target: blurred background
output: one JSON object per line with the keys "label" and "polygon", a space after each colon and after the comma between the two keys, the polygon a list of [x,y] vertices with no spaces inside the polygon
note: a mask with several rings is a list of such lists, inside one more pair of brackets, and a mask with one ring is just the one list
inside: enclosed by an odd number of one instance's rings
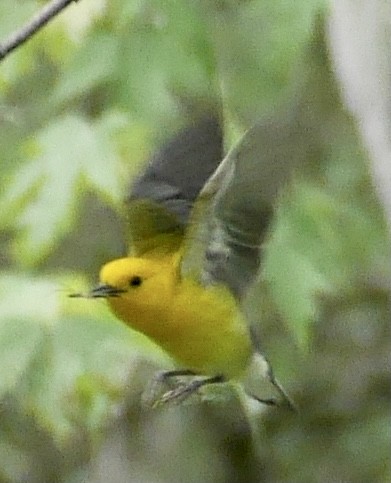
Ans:
{"label": "blurred background", "polygon": [[[245,483],[270,482],[390,482],[390,340],[391,113],[390,4],[386,1],[267,0],[217,1],[79,0],[0,64],[0,483],[31,482]],[[276,204],[276,214],[265,248],[261,275],[247,302],[249,311],[257,315],[266,352],[281,380],[301,408],[298,417],[271,408],[256,421],[258,435],[255,441],[236,397],[227,390],[221,397],[150,411],[141,407],[140,396],[151,375],[168,362],[156,347],[115,320],[101,301],[67,299],[69,293],[86,289],[96,282],[101,264],[125,253],[127,240],[123,203],[129,184],[152,154],[183,128],[194,123],[207,112],[221,122],[224,153],[258,120],[267,132],[265,150],[273,160],[288,153],[297,169]],[[30,0],[2,0],[0,4],[0,42],[46,3]]]}

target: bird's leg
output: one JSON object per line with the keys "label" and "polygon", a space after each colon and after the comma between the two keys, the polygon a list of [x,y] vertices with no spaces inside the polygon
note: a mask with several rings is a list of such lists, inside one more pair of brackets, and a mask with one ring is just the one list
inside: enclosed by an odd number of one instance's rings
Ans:
{"label": "bird's leg", "polygon": [[183,376],[195,376],[196,374],[194,371],[186,369],[180,369],[178,370],[160,371],[155,375],[154,380],[159,383],[161,384],[165,383],[170,379],[174,377]]}
{"label": "bird's leg", "polygon": [[157,402],[156,400],[156,405],[164,404],[175,401],[180,402],[184,401],[188,397],[196,392],[202,387],[212,384],[221,383],[225,382],[224,376],[220,375],[215,376],[203,379],[198,379],[194,380],[188,384],[183,386],[178,387],[165,393]]}
{"label": "bird's leg", "polygon": [[156,403],[157,396],[161,390],[162,386],[168,382],[171,379],[178,376],[193,376],[197,375],[192,371],[187,369],[180,369],[182,370],[177,370],[161,371],[157,372],[148,385],[143,394],[142,399],[143,404],[148,406],[152,406]]}

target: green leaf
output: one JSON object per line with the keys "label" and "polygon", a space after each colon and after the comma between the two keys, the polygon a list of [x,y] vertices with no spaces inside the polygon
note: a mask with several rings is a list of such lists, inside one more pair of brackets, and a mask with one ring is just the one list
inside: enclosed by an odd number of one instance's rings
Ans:
{"label": "green leaf", "polygon": [[139,359],[145,356],[159,365],[169,360],[164,353],[145,337],[130,330],[111,315],[106,304],[89,299],[63,299],[59,295],[58,284],[46,279],[38,279],[8,274],[0,277],[0,311],[2,315],[0,322],[0,398],[6,394],[12,397],[12,403],[28,416],[33,418],[36,424],[61,444],[66,444],[74,433],[80,430],[80,424],[93,435],[110,416],[122,399],[130,378],[138,368]]}
{"label": "green leaf", "polygon": [[0,396],[14,388],[25,374],[36,355],[43,336],[43,330],[46,325],[51,324],[59,308],[58,299],[54,296],[55,288],[54,284],[47,280],[27,278],[9,274],[0,277],[0,312],[2,316],[0,320]]}
{"label": "green leaf", "polygon": [[42,336],[42,329],[37,323],[15,318],[2,320],[0,327],[0,364],[1,368],[0,383],[0,396],[14,388],[18,383],[27,370],[35,355]]}
{"label": "green leaf", "polygon": [[72,225],[75,219],[77,202],[80,196],[80,189],[86,184],[101,193],[109,202],[119,202],[122,182],[119,158],[108,133],[100,128],[99,122],[93,124],[72,114],[58,119],[38,133],[35,143],[35,149],[40,153],[17,172],[4,197],[0,217],[3,221],[12,219],[15,226],[21,230],[21,234],[17,239],[15,246],[15,257],[27,263],[34,263],[47,254],[56,242]]}
{"label": "green leaf", "polygon": [[62,76],[61,76],[52,96],[51,102],[54,104],[59,104],[68,102],[74,98],[85,95],[88,91],[108,80],[112,78],[113,72],[120,61],[118,54],[118,39],[111,35],[100,33],[88,37],[69,61]]}
{"label": "green leaf", "polygon": [[121,53],[115,76],[118,80],[117,99],[139,118],[150,123],[160,132],[163,124],[166,130],[170,122],[178,116],[178,107],[183,100],[186,107],[215,98],[214,85],[214,66],[213,55],[203,19],[195,5],[176,0],[169,2],[148,1],[148,7],[142,9],[129,25],[121,31],[120,49]]}
{"label": "green leaf", "polygon": [[266,113],[274,109],[291,94],[296,81],[298,60],[302,56],[312,32],[316,16],[324,2],[323,0],[303,0],[292,2],[285,0],[255,0],[237,3],[231,1],[217,2],[202,2],[205,18],[209,25],[209,31],[215,47],[215,53],[223,92],[224,106],[243,122],[247,127]]}
{"label": "green leaf", "polygon": [[277,307],[290,329],[298,344],[303,348],[307,348],[310,341],[310,330],[317,317],[317,299],[322,294],[326,295],[333,292],[333,288],[330,282],[306,256],[290,247],[289,238],[285,238],[283,234],[277,232],[274,236],[278,239],[268,247],[264,275],[270,286],[271,292]]}
{"label": "green leaf", "polygon": [[57,290],[57,284],[48,279],[42,278],[36,278],[8,273],[10,274],[2,274],[0,278],[0,311],[3,320],[18,319],[25,318],[41,325],[50,325],[58,314],[60,309],[60,305]]}
{"label": "green leaf", "polygon": [[[109,316],[106,320],[85,316],[83,317],[61,317],[55,327],[47,332],[39,352],[19,394],[20,402],[27,412],[33,414],[38,424],[52,435],[59,444],[66,444],[72,434],[82,426],[93,434],[100,429],[123,399],[129,379],[137,368],[140,354],[149,353],[150,357],[156,361],[164,360],[163,354],[144,338],[129,330]],[[90,300],[85,303],[95,303]]]}

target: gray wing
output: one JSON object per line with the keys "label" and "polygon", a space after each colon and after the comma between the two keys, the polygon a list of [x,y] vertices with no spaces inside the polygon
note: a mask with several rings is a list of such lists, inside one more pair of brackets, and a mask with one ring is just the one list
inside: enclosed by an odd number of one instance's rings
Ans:
{"label": "gray wing", "polygon": [[139,255],[146,251],[157,247],[163,236],[167,239],[167,235],[174,235],[176,241],[175,248],[181,243],[184,232],[194,201],[207,180],[215,170],[222,158],[222,134],[219,121],[216,116],[208,115],[188,126],[167,142],[152,158],[142,173],[132,184],[129,195],[126,200],[129,232],[133,249],[133,253]]}
{"label": "gray wing", "polygon": [[[239,302],[244,298],[249,288],[259,273],[262,260],[262,246],[270,227],[279,192],[291,177],[296,166],[302,164],[314,154],[307,130],[287,117],[259,123],[246,132],[234,149],[230,151],[201,191],[192,217],[193,223],[189,230],[193,232],[193,238],[202,239],[203,256],[199,271],[199,280],[206,286],[220,283],[228,286]],[[258,379],[260,375],[272,384],[281,397],[281,403],[295,411],[294,403],[274,375],[271,365],[262,353],[261,340],[259,332],[259,318],[247,313],[250,332],[255,351],[250,369],[254,370]],[[190,246],[182,261],[182,270],[195,272],[192,258],[196,259],[200,252]]]}
{"label": "gray wing", "polygon": [[[194,223],[199,225],[193,238],[203,239],[203,260],[199,278],[205,285],[221,283],[229,287],[238,299],[242,299],[258,274],[262,258],[262,246],[270,227],[279,192],[292,176],[294,168],[311,154],[311,147],[308,142],[302,142],[306,132],[299,126],[283,117],[260,122],[244,134],[241,140],[229,153],[204,187],[197,202]],[[183,259],[184,272],[191,270],[193,262]],[[189,248],[189,260],[196,251]]]}

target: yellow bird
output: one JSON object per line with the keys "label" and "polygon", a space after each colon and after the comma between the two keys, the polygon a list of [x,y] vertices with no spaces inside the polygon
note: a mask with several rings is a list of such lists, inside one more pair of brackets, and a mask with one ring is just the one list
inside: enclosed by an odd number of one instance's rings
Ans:
{"label": "yellow bird", "polygon": [[133,185],[128,202],[128,208],[132,247],[129,256],[111,261],[100,270],[100,283],[88,296],[96,298],[106,298],[114,314],[131,328],[144,334],[167,352],[177,363],[178,369],[158,373],[154,385],[155,389],[173,376],[193,376],[188,384],[182,384],[164,394],[158,402],[185,398],[207,384],[242,380],[254,366],[275,386],[282,397],[280,402],[250,394],[259,401],[270,405],[282,403],[293,409],[292,402],[274,376],[270,365],[259,350],[255,334],[243,312],[242,300],[259,270],[261,257],[260,248],[271,218],[272,205],[259,200],[260,187],[254,180],[258,168],[252,164],[249,148],[253,134],[249,132],[242,141],[221,163],[222,139],[218,121],[212,118],[206,118],[182,132],[155,155],[145,170]]}

